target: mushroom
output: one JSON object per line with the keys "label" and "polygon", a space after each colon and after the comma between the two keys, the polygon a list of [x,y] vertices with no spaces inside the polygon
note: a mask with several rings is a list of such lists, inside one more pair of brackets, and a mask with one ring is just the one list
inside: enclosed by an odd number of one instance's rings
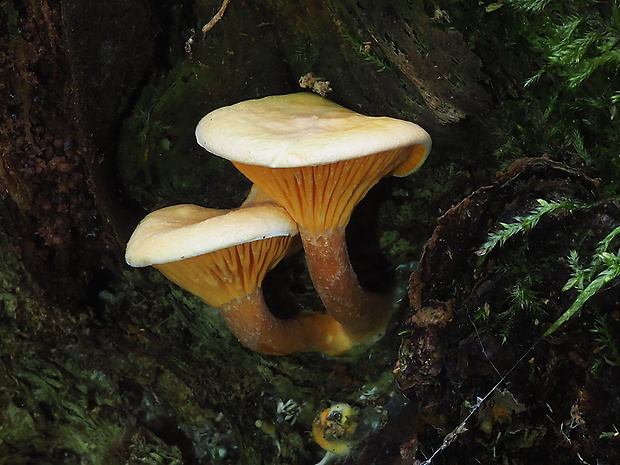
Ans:
{"label": "mushroom", "polygon": [[369,339],[382,332],[389,318],[390,308],[379,296],[363,291],[351,265],[346,245],[345,230],[354,208],[374,185],[383,177],[389,175],[404,176],[418,169],[430,152],[431,140],[427,132],[414,123],[387,117],[370,117],[353,112],[315,94],[298,93],[246,101],[212,111],[199,122],[196,133],[198,143],[213,154],[231,160],[237,168],[275,202],[284,207],[298,225],[311,278],[328,312],[359,340]]}
{"label": "mushroom", "polygon": [[348,454],[357,441],[355,433],[358,425],[358,420],[359,412],[347,403],[336,403],[319,413],[315,418],[313,422],[312,433],[314,441],[327,451],[337,455],[344,455]]}
{"label": "mushroom", "polygon": [[261,203],[232,210],[217,210],[187,204],[168,207],[150,213],[139,224],[127,244],[126,259],[128,264],[135,267],[154,266],[174,283],[203,299],[207,304],[218,308],[230,329],[242,344],[256,351],[280,355],[303,351],[318,351],[334,356],[347,351],[352,345],[341,324],[328,314],[316,312],[303,312],[293,318],[279,319],[272,314],[264,301],[261,284],[265,275],[286,253],[297,230],[296,225],[284,210],[273,203]]}

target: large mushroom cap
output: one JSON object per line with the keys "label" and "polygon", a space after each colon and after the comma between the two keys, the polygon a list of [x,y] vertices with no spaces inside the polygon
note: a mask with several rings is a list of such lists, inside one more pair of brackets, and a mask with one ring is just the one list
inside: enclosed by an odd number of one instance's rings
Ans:
{"label": "large mushroom cap", "polygon": [[136,267],[142,267],[182,260],[244,243],[279,236],[293,236],[297,234],[296,225],[282,208],[268,203],[232,210],[211,209],[189,204],[176,205],[156,210],[145,217],[136,228],[127,245],[126,260],[129,265]]}
{"label": "large mushroom cap", "polygon": [[353,112],[315,94],[297,93],[246,101],[212,111],[199,122],[195,133],[199,144],[216,155],[232,160],[236,167],[277,203],[283,206],[298,224],[303,235],[315,235],[333,227],[344,228],[348,222],[353,208],[379,179],[387,175],[403,176],[416,170],[423,163],[431,148],[431,137],[417,124],[388,117],[370,117]]}
{"label": "large mushroom cap", "polygon": [[404,175],[420,166],[430,151],[431,139],[426,131],[414,123],[387,117],[370,117],[351,111],[315,94],[307,93],[298,93],[287,95],[271,96],[260,99],[246,101],[212,111],[201,120],[196,129],[196,136],[199,144],[212,153],[232,161],[275,168],[280,168],[321,165],[411,146],[410,159],[396,174]]}

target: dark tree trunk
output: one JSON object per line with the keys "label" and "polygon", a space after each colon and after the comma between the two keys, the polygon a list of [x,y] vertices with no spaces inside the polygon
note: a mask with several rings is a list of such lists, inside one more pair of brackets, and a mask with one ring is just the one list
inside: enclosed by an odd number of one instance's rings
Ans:
{"label": "dark tree trunk", "polygon": [[[398,464],[413,457],[417,432],[414,413],[391,375],[399,356],[400,325],[411,316],[404,292],[410,268],[433,231],[436,217],[480,186],[490,183],[500,165],[494,154],[526,126],[511,123],[505,113],[517,114],[523,74],[538,69],[509,69],[492,60],[493,54],[519,57],[521,52],[489,39],[499,27],[515,27],[514,13],[489,17],[494,10],[423,1],[231,1],[221,19],[204,35],[199,29],[220,9],[220,2],[124,0],[89,2],[74,0],[9,0],[0,4],[0,278],[0,463],[176,463],[313,464],[325,454],[309,437],[316,413],[336,402],[352,402],[360,411],[359,440],[369,436],[344,463],[377,463],[380,457]],[[219,106],[272,94],[300,91],[299,80],[307,75],[330,99],[364,114],[392,116],[416,122],[432,133],[434,150],[425,166],[411,178],[383,180],[358,207],[347,232],[352,262],[364,287],[393,292],[395,315],[384,339],[350,358],[332,359],[314,354],[272,358],[246,350],[231,335],[216,310],[170,284],[153,269],[130,269],[124,262],[124,245],[138,221],[157,204],[192,203],[223,209],[241,204],[250,184],[231,164],[207,154],[195,142],[193,131],[200,117]],[[293,256],[276,268],[265,283],[266,299],[274,309],[319,306],[301,256]]]}

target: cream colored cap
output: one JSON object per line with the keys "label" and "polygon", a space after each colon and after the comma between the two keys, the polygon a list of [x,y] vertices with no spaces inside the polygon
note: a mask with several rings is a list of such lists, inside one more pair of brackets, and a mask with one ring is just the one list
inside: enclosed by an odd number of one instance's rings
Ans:
{"label": "cream colored cap", "polygon": [[245,243],[277,236],[292,236],[298,233],[296,225],[284,209],[272,203],[262,203],[232,210],[211,209],[189,204],[176,205],[156,210],[145,217],[136,228],[127,245],[125,259],[128,264],[135,267],[141,267],[178,261]]}
{"label": "cream colored cap", "polygon": [[196,129],[197,142],[209,152],[232,161],[275,168],[322,165],[413,145],[423,145],[425,149],[424,158],[431,150],[431,138],[426,131],[414,123],[387,117],[370,117],[354,112],[312,93],[296,93],[246,101],[214,110],[201,119]]}

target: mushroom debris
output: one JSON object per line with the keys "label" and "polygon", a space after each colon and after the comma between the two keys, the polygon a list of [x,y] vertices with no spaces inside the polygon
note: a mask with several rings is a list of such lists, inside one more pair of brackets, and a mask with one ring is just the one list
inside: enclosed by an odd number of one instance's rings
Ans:
{"label": "mushroom debris", "polygon": [[385,175],[404,176],[417,170],[425,160],[431,148],[431,139],[427,132],[414,123],[387,117],[370,117],[351,111],[317,95],[309,93],[297,93],[246,101],[214,110],[201,119],[196,129],[197,142],[204,148],[215,155],[228,159],[266,195],[286,210],[298,225],[312,281],[327,311],[342,325],[356,342],[372,340],[383,333],[391,312],[391,305],[378,296],[363,290],[349,260],[345,236],[345,230],[354,208],[374,185]]}

